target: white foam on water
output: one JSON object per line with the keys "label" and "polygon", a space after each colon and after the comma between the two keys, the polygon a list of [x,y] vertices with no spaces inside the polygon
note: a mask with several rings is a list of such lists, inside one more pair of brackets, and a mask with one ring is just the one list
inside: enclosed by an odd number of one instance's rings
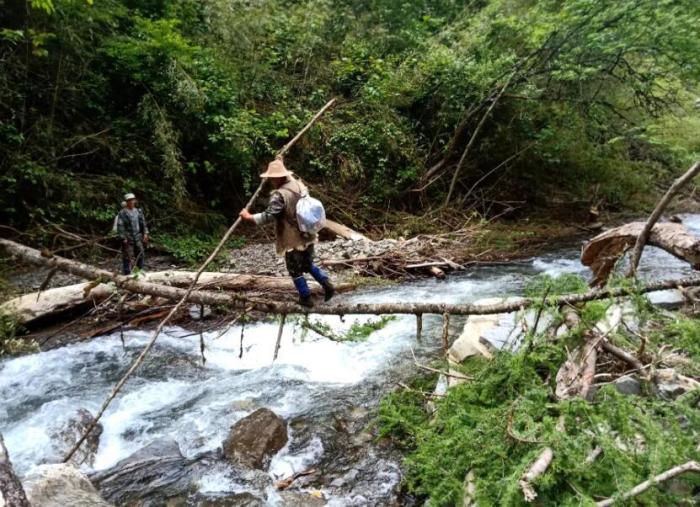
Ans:
{"label": "white foam on water", "polygon": [[293,435],[282,450],[274,456],[270,463],[269,470],[270,475],[276,480],[284,479],[292,476],[297,473],[302,472],[306,470],[320,459],[324,452],[324,448],[321,440],[317,437],[312,438],[304,447],[293,452],[290,451],[290,444],[293,440]]}
{"label": "white foam on water", "polygon": [[[206,365],[200,366],[199,336],[184,337],[190,333],[174,326],[165,330],[146,361],[107,410],[102,420],[104,428],[95,468],[106,468],[159,437],[174,437],[187,457],[219,447],[232,424],[257,408],[265,406],[287,418],[310,413],[321,399],[330,407],[342,404],[350,388],[359,393],[366,379],[379,375],[393,359],[402,355],[410,357],[409,347],[415,346],[415,317],[399,316],[360,343],[334,343],[309,331],[305,335],[292,320],[285,327],[277,360],[272,361],[278,328],[276,320],[245,326],[243,357],[239,357],[241,327],[236,325],[215,341],[219,331],[204,333]],[[94,413],[150,337],[150,332],[134,330],[125,333],[126,351],[117,334],[27,356],[0,361],[0,425],[16,469],[23,475],[32,465],[58,458],[52,444],[51,429],[64,424],[81,406]],[[554,275],[573,272],[588,276],[588,270],[580,265],[577,251],[572,250],[535,259],[528,265],[478,267],[443,281],[431,279],[367,290],[357,294],[337,296],[339,300],[369,303],[400,302],[471,302],[486,297],[518,295],[529,278],[542,272]],[[272,460],[272,473],[283,477],[313,464],[324,453],[320,440],[311,440],[309,445],[290,454],[289,447]],[[657,249],[647,248],[642,261],[642,276],[665,277],[690,273],[686,264]],[[311,316],[331,326],[337,334],[346,330],[355,322],[378,318],[366,316],[348,316],[342,322],[337,316]],[[234,480],[213,472],[203,479],[203,488],[213,492],[238,487]],[[429,317],[424,320],[424,335],[439,338],[440,317]],[[684,217],[686,225],[700,232],[700,216]],[[394,482],[393,472],[387,465],[387,485]]]}

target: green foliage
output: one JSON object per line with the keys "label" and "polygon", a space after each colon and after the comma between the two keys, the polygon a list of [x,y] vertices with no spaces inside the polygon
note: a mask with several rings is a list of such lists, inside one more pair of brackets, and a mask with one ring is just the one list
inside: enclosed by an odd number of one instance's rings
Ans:
{"label": "green foliage", "polygon": [[582,293],[588,291],[588,286],[585,280],[581,276],[573,274],[563,274],[556,277],[546,274],[540,274],[528,280],[524,290],[525,295],[529,297],[540,297],[545,293],[551,296],[565,294]]}
{"label": "green foliage", "polygon": [[[177,234],[172,235],[163,233],[154,235],[153,240],[166,249],[175,258],[191,266],[198,265],[210,255],[219,242],[220,237],[216,235],[198,235],[180,230]],[[233,238],[227,243],[226,248],[241,248],[245,243],[245,237],[239,236]]]}
{"label": "green foliage", "polygon": [[15,318],[9,315],[0,314],[0,358],[39,351],[38,345],[32,340],[27,340],[20,337],[24,330]]}
{"label": "green foliage", "polygon": [[[593,403],[575,399],[555,404],[551,402],[552,379],[564,358],[564,348],[540,341],[528,354],[499,353],[493,361],[476,362],[469,367],[473,380],[451,388],[446,397],[436,400],[437,411],[431,419],[424,410],[422,396],[400,391],[382,402],[378,418],[384,435],[394,436],[408,451],[406,484],[410,491],[425,498],[428,505],[461,505],[465,474],[471,469],[475,475],[476,501],[481,505],[526,505],[517,482],[545,445],[553,448],[554,460],[546,473],[534,482],[540,505],[589,505],[597,498],[611,496],[675,465],[700,456],[696,446],[700,424],[700,410],[693,400],[662,401],[618,394],[611,386],[600,389]],[[693,500],[663,488],[654,488],[637,499],[647,505],[691,505]],[[589,465],[584,461],[595,446],[603,448],[603,456]],[[687,475],[679,480],[692,488],[698,480]],[[565,432],[556,428],[563,423]]]}
{"label": "green foliage", "polygon": [[[166,220],[175,212],[196,209],[231,215],[256,185],[259,172],[276,150],[332,95],[340,98],[339,104],[288,156],[289,166],[343,204],[383,210],[419,211],[443,195],[451,172],[489,101],[512,74],[511,84],[486,121],[468,158],[457,188],[466,204],[490,212],[489,202],[517,201],[534,206],[593,195],[614,207],[644,207],[656,182],[670,177],[697,155],[700,124],[691,108],[697,92],[698,66],[691,64],[700,50],[696,33],[700,7],[694,0],[548,1],[509,0],[412,2],[349,0],[257,1],[232,0],[135,2],[31,0],[29,11],[22,1],[5,2],[0,40],[3,71],[0,75],[0,210],[2,221],[22,226],[46,219],[104,232],[124,190],[133,191],[170,233],[176,226]],[[418,199],[411,188],[424,185],[425,171],[443,158],[446,162]],[[525,151],[494,172],[490,171],[525,147]]]}
{"label": "green foliage", "polygon": [[330,324],[321,321],[310,319],[301,320],[301,325],[304,330],[311,330],[320,335],[333,341],[340,342],[361,342],[367,340],[372,333],[385,327],[387,323],[393,320],[395,316],[382,316],[376,319],[370,319],[364,322],[358,321],[353,323],[348,330],[340,333],[335,331]]}

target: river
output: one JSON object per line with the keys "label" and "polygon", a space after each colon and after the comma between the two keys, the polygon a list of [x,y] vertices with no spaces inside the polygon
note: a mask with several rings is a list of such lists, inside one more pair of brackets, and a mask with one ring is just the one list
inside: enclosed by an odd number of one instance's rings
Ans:
{"label": "river", "polygon": [[[93,470],[106,469],[160,436],[174,438],[187,458],[218,449],[232,424],[258,407],[268,407],[290,421],[291,441],[272,461],[269,474],[275,480],[323,463],[336,479],[320,489],[334,505],[383,505],[390,500],[401,479],[400,458],[391,450],[370,442],[361,452],[346,457],[346,448],[336,445],[337,431],[328,429],[339,420],[351,426],[350,434],[363,428],[352,428],[353,413],[361,419],[376,406],[381,397],[413,374],[412,348],[419,357],[432,357],[439,351],[440,317],[425,318],[423,344],[416,343],[414,317],[397,317],[362,343],[335,343],[293,324],[285,327],[278,359],[272,362],[277,322],[250,323],[245,329],[241,356],[241,326],[235,326],[219,337],[220,329],[204,333],[206,363],[201,364],[200,338],[174,326],[166,329],[147,360],[102,417],[103,431]],[[0,427],[18,473],[23,476],[34,465],[59,459],[51,434],[82,406],[94,413],[149,338],[150,331],[135,330],[124,333],[124,345],[118,333],[84,342],[0,362]],[[442,281],[427,279],[337,297],[356,302],[423,301],[470,302],[484,297],[519,295],[527,280],[539,273],[577,273],[588,277],[589,271],[578,263],[578,248],[568,248],[512,265],[475,268]],[[281,503],[273,488],[257,489],[219,463],[196,481],[200,493],[216,495],[247,490],[272,505]],[[668,278],[689,274],[687,265],[656,249],[646,249],[640,272],[646,278]],[[340,330],[365,317],[314,317]],[[700,234],[700,215],[685,215],[684,224]],[[463,320],[454,320],[452,333],[458,333]],[[332,466],[340,459],[343,466]]]}

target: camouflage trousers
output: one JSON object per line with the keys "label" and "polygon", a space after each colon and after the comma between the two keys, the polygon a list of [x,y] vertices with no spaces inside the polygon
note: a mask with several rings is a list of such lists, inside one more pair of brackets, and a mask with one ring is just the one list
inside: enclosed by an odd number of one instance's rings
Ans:
{"label": "camouflage trousers", "polygon": [[143,270],[145,258],[145,249],[142,240],[140,239],[131,239],[122,244],[122,273],[126,275],[130,274],[134,266],[138,267],[138,268]]}
{"label": "camouflage trousers", "polygon": [[313,267],[314,245],[310,244],[305,250],[291,250],[285,253],[285,261],[286,267],[291,277],[295,279],[302,276],[305,273],[310,273]]}

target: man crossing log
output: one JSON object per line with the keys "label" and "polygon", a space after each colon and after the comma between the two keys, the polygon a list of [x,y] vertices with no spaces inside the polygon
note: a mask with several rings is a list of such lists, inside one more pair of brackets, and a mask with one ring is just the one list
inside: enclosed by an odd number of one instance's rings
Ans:
{"label": "man crossing log", "polygon": [[278,157],[268,165],[266,172],[260,177],[269,179],[273,189],[268,206],[265,211],[253,215],[245,208],[240,211],[239,216],[244,220],[252,222],[260,226],[275,221],[276,251],[277,255],[284,256],[287,269],[299,294],[299,304],[308,307],[312,307],[311,291],[303,274],[308,273],[323,287],[326,301],[330,300],[333,296],[335,291],[334,286],[327,274],[313,263],[314,247],[317,238],[316,234],[302,232],[297,221],[296,208],[298,201],[307,190],[301,181],[293,177],[293,173],[285,167],[282,157]]}

